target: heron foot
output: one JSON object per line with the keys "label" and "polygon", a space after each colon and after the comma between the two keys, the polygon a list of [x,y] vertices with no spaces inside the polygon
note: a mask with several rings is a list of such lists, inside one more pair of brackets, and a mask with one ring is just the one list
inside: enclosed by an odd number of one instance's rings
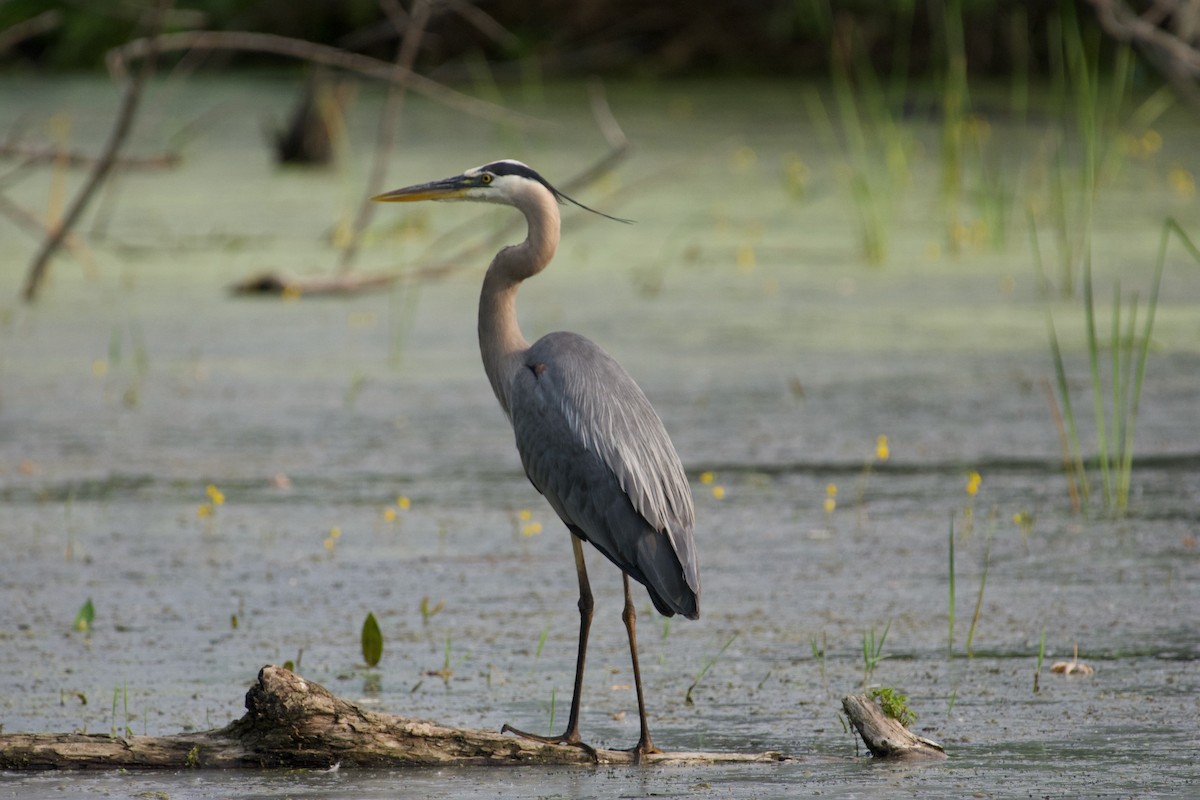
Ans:
{"label": "heron foot", "polygon": [[663,752],[660,748],[656,747],[648,738],[643,738],[633,747],[624,751],[629,753],[633,756],[635,761],[640,761],[643,756],[651,754],[659,754]]}
{"label": "heron foot", "polygon": [[518,737],[546,744],[552,744],[576,747],[583,750],[594,760],[599,764],[599,757],[595,748],[581,741],[577,731],[570,730],[558,736],[543,736],[526,732],[516,728],[508,724],[504,724],[501,729],[501,733],[510,733]]}

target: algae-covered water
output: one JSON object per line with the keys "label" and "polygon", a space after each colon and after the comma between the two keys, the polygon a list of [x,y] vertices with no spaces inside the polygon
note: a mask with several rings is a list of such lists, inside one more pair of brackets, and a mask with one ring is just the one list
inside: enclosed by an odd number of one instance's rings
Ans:
{"label": "algae-covered water", "polygon": [[[568,211],[556,263],[522,290],[518,306],[527,338],[566,327],[596,340],[627,366],[661,413],[694,484],[704,591],[701,621],[665,623],[639,594],[643,670],[655,742],[666,749],[779,750],[797,758],[781,765],[671,769],[553,769],[60,775],[0,775],[0,796],[340,797],[930,795],[1187,796],[1196,793],[1200,729],[1200,266],[1170,249],[1139,414],[1130,508],[1125,517],[1072,513],[1046,381],[1054,382],[1045,313],[1054,313],[1086,450],[1095,450],[1081,299],[1041,292],[1020,204],[1037,196],[1037,148],[1052,123],[994,120],[992,146],[1017,196],[1004,241],[947,246],[935,120],[911,121],[910,185],[894,187],[886,264],[862,261],[847,154],[813,117],[810,90],[782,84],[610,86],[611,107],[637,149],[615,175],[578,192],[580,201],[638,222],[630,227]],[[260,134],[264,114],[284,117],[294,86],[281,79],[161,81],[148,98],[131,150],[182,147],[177,170],[121,174],[83,225],[91,260],[61,256],[36,307],[15,299],[35,242],[3,220],[0,236],[0,721],[4,732],[71,731],[160,734],[217,727],[241,715],[241,697],[261,665],[293,660],[302,674],[371,709],[481,728],[561,726],[569,700],[576,634],[575,581],[566,534],[526,479],[479,362],[473,318],[487,254],[469,257],[447,278],[343,299],[232,299],[227,285],[263,270],[330,271],[338,225],[352,213],[369,159],[377,94],[361,92],[337,169],[292,171],[273,166]],[[413,100],[390,171],[392,186],[433,179],[500,157],[518,157],[560,182],[605,151],[589,113],[586,87],[566,85],[503,98],[547,122],[526,132],[466,118]],[[1113,282],[1145,299],[1164,218],[1200,233],[1200,212],[1180,175],[1200,172],[1194,124],[1183,114],[1160,122],[1161,150],[1126,158],[1098,194],[1094,271],[1105,330]],[[617,573],[600,558],[590,560],[597,605],[583,715],[583,736],[597,745],[629,747],[638,737]],[[431,205],[381,208],[359,265],[365,272],[418,267],[506,223],[508,209]],[[94,151],[103,139],[117,98],[106,82],[7,78],[0,86],[0,124]],[[838,700],[868,682],[907,693],[919,733],[946,744],[949,760],[917,769],[872,764],[842,725]],[[42,215],[83,177],[39,169],[9,179],[5,195]],[[386,648],[378,668],[362,667],[358,633],[368,611],[380,621]],[[864,676],[863,640],[886,632],[878,664]],[[955,524],[955,627],[949,627],[950,520]],[[1093,676],[1051,674],[1076,648]],[[1056,281],[1051,232],[1041,231],[1047,274]],[[89,598],[95,615],[88,633],[71,626]],[[961,217],[970,224],[980,208],[968,190]]]}

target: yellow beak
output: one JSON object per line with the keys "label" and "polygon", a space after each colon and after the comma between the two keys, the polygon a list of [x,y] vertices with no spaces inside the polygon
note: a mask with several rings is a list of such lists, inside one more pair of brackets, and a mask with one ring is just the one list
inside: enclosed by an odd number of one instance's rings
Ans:
{"label": "yellow beak", "polygon": [[464,197],[469,186],[469,178],[465,176],[457,176],[450,178],[406,187],[375,196],[371,199],[378,202],[409,202],[429,200],[450,200]]}

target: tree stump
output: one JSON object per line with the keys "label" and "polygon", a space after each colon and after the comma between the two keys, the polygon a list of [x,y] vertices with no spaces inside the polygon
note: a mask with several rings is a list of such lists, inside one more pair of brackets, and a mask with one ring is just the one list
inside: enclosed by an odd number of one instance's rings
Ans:
{"label": "tree stump", "polygon": [[947,757],[942,745],[912,733],[899,721],[886,715],[875,701],[866,695],[845,696],[842,701],[843,710],[869,750],[876,758],[897,759],[942,759]]}
{"label": "tree stump", "polygon": [[[159,737],[137,736],[122,739],[100,734],[0,734],[0,770],[100,769],[295,768],[441,766],[634,764],[639,760],[629,752],[544,744],[490,731],[452,728],[431,722],[366,711],[286,669],[266,665],[246,695],[246,715],[221,729]],[[845,709],[869,747],[876,755],[908,756],[911,752],[891,743],[900,739],[895,730],[878,722],[860,726],[859,718],[883,717],[874,702],[864,697],[843,699]],[[743,763],[774,763],[790,759],[776,751],[753,754],[690,752],[672,752],[643,756],[640,763],[689,765]],[[887,730],[884,747],[868,739],[877,730]]]}

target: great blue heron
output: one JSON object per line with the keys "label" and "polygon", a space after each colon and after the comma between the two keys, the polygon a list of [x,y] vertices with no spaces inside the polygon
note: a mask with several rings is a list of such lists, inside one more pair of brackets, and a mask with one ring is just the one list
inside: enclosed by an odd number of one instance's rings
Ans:
{"label": "great blue heron", "polygon": [[693,538],[694,512],[690,488],[675,449],[653,407],[628,373],[600,347],[580,335],[567,332],[549,333],[530,346],[519,330],[514,299],[522,281],[542,271],[553,257],[560,238],[559,203],[566,200],[580,206],[523,163],[503,159],[469,170],[458,176],[395,190],[374,198],[381,201],[460,200],[498,203],[514,207],[525,215],[529,232],[524,242],[500,249],[484,276],[478,315],[478,335],[484,367],[499,403],[510,420],[526,475],[570,530],[579,587],[580,628],[573,695],[566,731],[559,736],[541,737],[505,725],[502,731],[543,742],[583,746],[579,733],[580,698],[593,603],[581,542],[589,541],[622,570],[625,602],[622,616],[628,633],[640,723],[640,739],[632,751],[638,755],[656,752],[648,730],[639,666],[630,578],[644,584],[656,609],[668,617],[678,613],[695,620],[699,615],[700,579]]}

